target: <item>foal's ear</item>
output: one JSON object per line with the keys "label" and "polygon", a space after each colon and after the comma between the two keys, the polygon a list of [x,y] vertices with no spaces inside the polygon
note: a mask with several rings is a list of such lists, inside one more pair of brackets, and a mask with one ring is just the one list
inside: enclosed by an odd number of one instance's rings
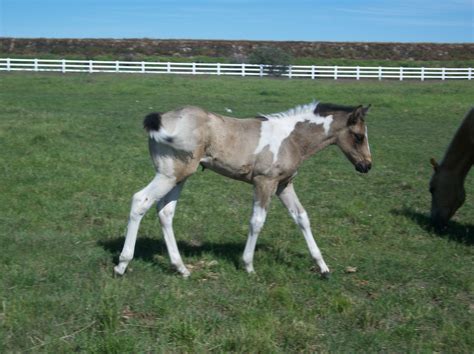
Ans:
{"label": "foal's ear", "polygon": [[439,169],[439,165],[433,157],[432,159],[431,157],[430,162],[435,172],[437,172]]}
{"label": "foal's ear", "polygon": [[366,110],[362,105],[358,105],[350,114],[347,123],[348,126],[355,125],[361,118],[362,120],[364,116],[370,106],[366,108],[368,109]]}

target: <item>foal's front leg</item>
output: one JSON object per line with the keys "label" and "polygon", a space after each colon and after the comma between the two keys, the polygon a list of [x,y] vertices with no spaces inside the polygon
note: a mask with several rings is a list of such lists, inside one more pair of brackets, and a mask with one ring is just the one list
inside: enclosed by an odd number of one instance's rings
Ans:
{"label": "foal's front leg", "polygon": [[287,186],[277,192],[278,196],[284,205],[288,210],[291,216],[295,222],[301,229],[308,246],[311,255],[318,265],[322,276],[326,278],[329,276],[330,272],[315,241],[311,231],[309,218],[305,210],[299,200],[297,196],[292,183],[289,183]]}
{"label": "foal's front leg", "polygon": [[276,190],[277,184],[275,181],[264,179],[256,179],[254,182],[254,194],[252,215],[250,221],[249,232],[243,256],[244,265],[248,273],[254,273],[253,261],[254,253],[258,237],[259,234],[265,222],[266,217],[271,198]]}
{"label": "foal's front leg", "polygon": [[127,229],[126,237],[123,249],[119,258],[119,264],[113,268],[117,275],[123,275],[129,263],[133,258],[137,235],[139,226],[142,218],[152,205],[165,196],[176,184],[175,179],[158,173],[153,180],[142,190],[134,194]]}

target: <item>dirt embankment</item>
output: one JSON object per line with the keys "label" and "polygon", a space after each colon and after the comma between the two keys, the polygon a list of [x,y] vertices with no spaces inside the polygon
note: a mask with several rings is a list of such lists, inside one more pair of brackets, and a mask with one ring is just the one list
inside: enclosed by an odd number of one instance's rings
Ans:
{"label": "dirt embankment", "polygon": [[30,39],[16,38],[0,38],[0,52],[4,54],[31,55],[53,54],[58,55],[79,55],[87,57],[94,57],[100,55],[107,55],[131,59],[142,56],[164,56],[187,57],[201,56],[216,57],[245,57],[258,47],[263,46],[279,47],[294,57],[306,58],[338,58],[367,60],[371,59],[396,60],[474,60],[474,43],[449,44],[427,43],[371,43],[349,42],[308,42],[288,41],[284,42],[270,41],[236,41],[214,40],[169,40],[147,39],[57,39],[35,38]]}

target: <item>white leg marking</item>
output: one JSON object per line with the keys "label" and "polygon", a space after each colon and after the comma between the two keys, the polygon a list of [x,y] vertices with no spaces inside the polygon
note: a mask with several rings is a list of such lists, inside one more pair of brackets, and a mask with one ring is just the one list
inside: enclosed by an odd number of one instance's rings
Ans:
{"label": "white leg marking", "polygon": [[158,204],[158,216],[161,224],[164,237],[171,263],[184,277],[188,277],[190,274],[189,270],[185,266],[179,252],[174,233],[172,224],[178,199],[185,182],[181,182],[172,189]]}
{"label": "white leg marking", "polygon": [[133,198],[124,246],[119,259],[119,264],[114,268],[115,274],[123,275],[129,263],[133,258],[137,234],[141,220],[145,214],[153,204],[169,192],[175,184],[175,179],[163,175],[157,174],[147,187],[134,194]]}
{"label": "white leg marking", "polygon": [[328,274],[329,270],[315,241],[311,231],[309,218],[306,212],[300,202],[294,190],[293,184],[290,183],[278,196],[289,212],[295,222],[301,229],[309,249],[311,255],[318,265],[322,274]]}
{"label": "white leg marking", "polygon": [[267,211],[259,205],[258,201],[254,201],[253,210],[250,222],[250,228],[243,256],[243,259],[247,272],[252,273],[254,272],[253,262],[254,254],[258,236],[265,222]]}

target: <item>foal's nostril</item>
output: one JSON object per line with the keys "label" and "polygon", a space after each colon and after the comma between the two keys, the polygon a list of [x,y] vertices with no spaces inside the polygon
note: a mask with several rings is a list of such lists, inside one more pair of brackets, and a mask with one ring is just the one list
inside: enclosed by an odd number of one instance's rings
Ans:
{"label": "foal's nostril", "polygon": [[356,170],[361,173],[368,173],[371,168],[371,163],[359,162],[355,165]]}

